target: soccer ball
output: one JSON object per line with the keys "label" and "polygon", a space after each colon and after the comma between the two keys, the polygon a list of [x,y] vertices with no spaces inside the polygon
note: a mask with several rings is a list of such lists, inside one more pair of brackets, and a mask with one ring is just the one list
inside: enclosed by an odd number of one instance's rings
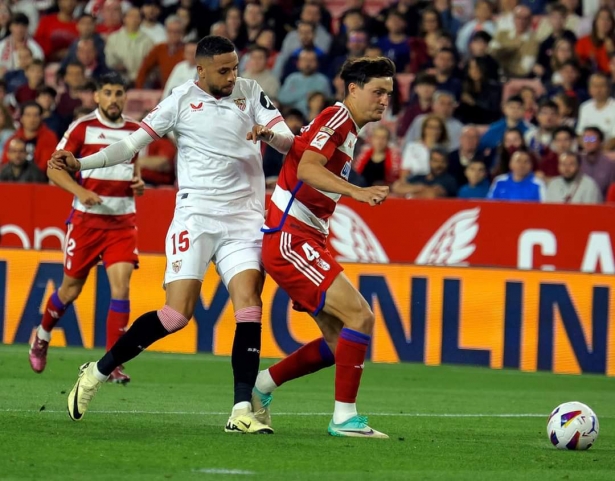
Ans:
{"label": "soccer ball", "polygon": [[547,427],[547,434],[552,444],[558,449],[579,450],[587,450],[594,444],[598,436],[599,430],[599,423],[596,414],[586,405],[579,402],[568,402],[562,404],[555,408],[549,417]]}

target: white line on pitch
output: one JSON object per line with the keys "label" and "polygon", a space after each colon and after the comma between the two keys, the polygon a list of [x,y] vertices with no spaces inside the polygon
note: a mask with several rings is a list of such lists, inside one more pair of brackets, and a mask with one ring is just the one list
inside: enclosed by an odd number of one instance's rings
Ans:
{"label": "white line on pitch", "polygon": [[[423,413],[388,413],[371,412],[363,414],[373,416],[398,417],[423,417],[446,418],[547,418],[549,414],[529,413]],[[90,410],[89,413],[104,414],[130,414],[153,415],[183,415],[206,416],[228,415],[228,412],[180,411],[154,411],[132,410]],[[331,416],[331,412],[274,412],[273,416]],[[39,410],[15,409],[0,409],[0,412],[15,413],[37,412]],[[61,413],[65,414],[66,410],[50,410],[44,409],[41,413]]]}

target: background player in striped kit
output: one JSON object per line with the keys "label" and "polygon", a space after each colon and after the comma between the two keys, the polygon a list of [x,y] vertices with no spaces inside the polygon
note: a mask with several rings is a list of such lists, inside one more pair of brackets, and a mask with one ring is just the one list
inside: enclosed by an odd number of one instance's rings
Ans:
{"label": "background player in striped kit", "polygon": [[[73,209],[67,222],[68,227],[65,242],[64,276],[61,286],[48,298],[41,324],[37,330],[29,353],[30,363],[33,370],[40,373],[45,369],[51,332],[67,309],[79,296],[91,269],[102,260],[107,272],[111,289],[111,299],[107,320],[107,349],[111,348],[123,333],[128,323],[130,310],[129,289],[131,275],[138,262],[136,219],[134,195],[143,195],[144,184],[140,177],[136,154],[130,160],[107,169],[95,169],[80,173],[75,181],[66,171],[49,169],[48,173],[50,180],[63,189],[74,194]],[[93,154],[113,143],[121,140],[140,128],[138,123],[121,115],[127,98],[124,81],[120,75],[114,72],[100,76],[95,97],[98,107],[94,112],[76,121],[71,125],[58,145],[58,149],[64,149],[81,156]],[[109,381],[123,383],[130,382],[130,377],[123,372],[122,366],[117,366],[109,377]]]}

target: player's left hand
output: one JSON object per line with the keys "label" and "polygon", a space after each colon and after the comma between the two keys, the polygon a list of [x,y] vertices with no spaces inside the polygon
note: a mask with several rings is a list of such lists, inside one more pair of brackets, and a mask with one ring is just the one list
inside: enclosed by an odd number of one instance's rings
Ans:
{"label": "player's left hand", "polygon": [[255,144],[259,141],[269,141],[273,138],[274,132],[266,127],[258,124],[253,127],[252,131],[247,133],[246,140],[252,140]]}
{"label": "player's left hand", "polygon": [[131,187],[135,196],[142,196],[144,193],[145,188],[145,184],[143,180],[139,177],[133,177]]}

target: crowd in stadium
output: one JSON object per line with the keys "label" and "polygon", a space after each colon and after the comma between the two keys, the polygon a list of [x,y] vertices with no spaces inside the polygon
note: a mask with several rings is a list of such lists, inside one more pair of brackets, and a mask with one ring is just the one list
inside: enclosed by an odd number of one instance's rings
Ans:
{"label": "crowd in stadium", "polygon": [[[388,56],[396,64],[395,90],[383,121],[363,128],[350,181],[360,185],[390,184],[393,194],[410,198],[454,197],[577,203],[599,203],[615,200],[615,0],[433,0],[365,1],[219,0],[1,0],[0,5],[0,147],[2,151],[0,182],[46,182],[46,163],[71,122],[95,110],[96,78],[112,69],[121,73],[132,87],[124,113],[141,118],[176,86],[195,77],[195,43],[206,34],[221,35],[233,41],[240,56],[239,76],[254,79],[281,110],[289,127],[296,134],[326,107],[344,98],[344,85],[337,74],[346,58]],[[172,138],[161,138],[140,153],[143,180],[151,187],[175,185],[175,147]],[[272,187],[284,157],[269,146],[264,151],[264,174]]]}

